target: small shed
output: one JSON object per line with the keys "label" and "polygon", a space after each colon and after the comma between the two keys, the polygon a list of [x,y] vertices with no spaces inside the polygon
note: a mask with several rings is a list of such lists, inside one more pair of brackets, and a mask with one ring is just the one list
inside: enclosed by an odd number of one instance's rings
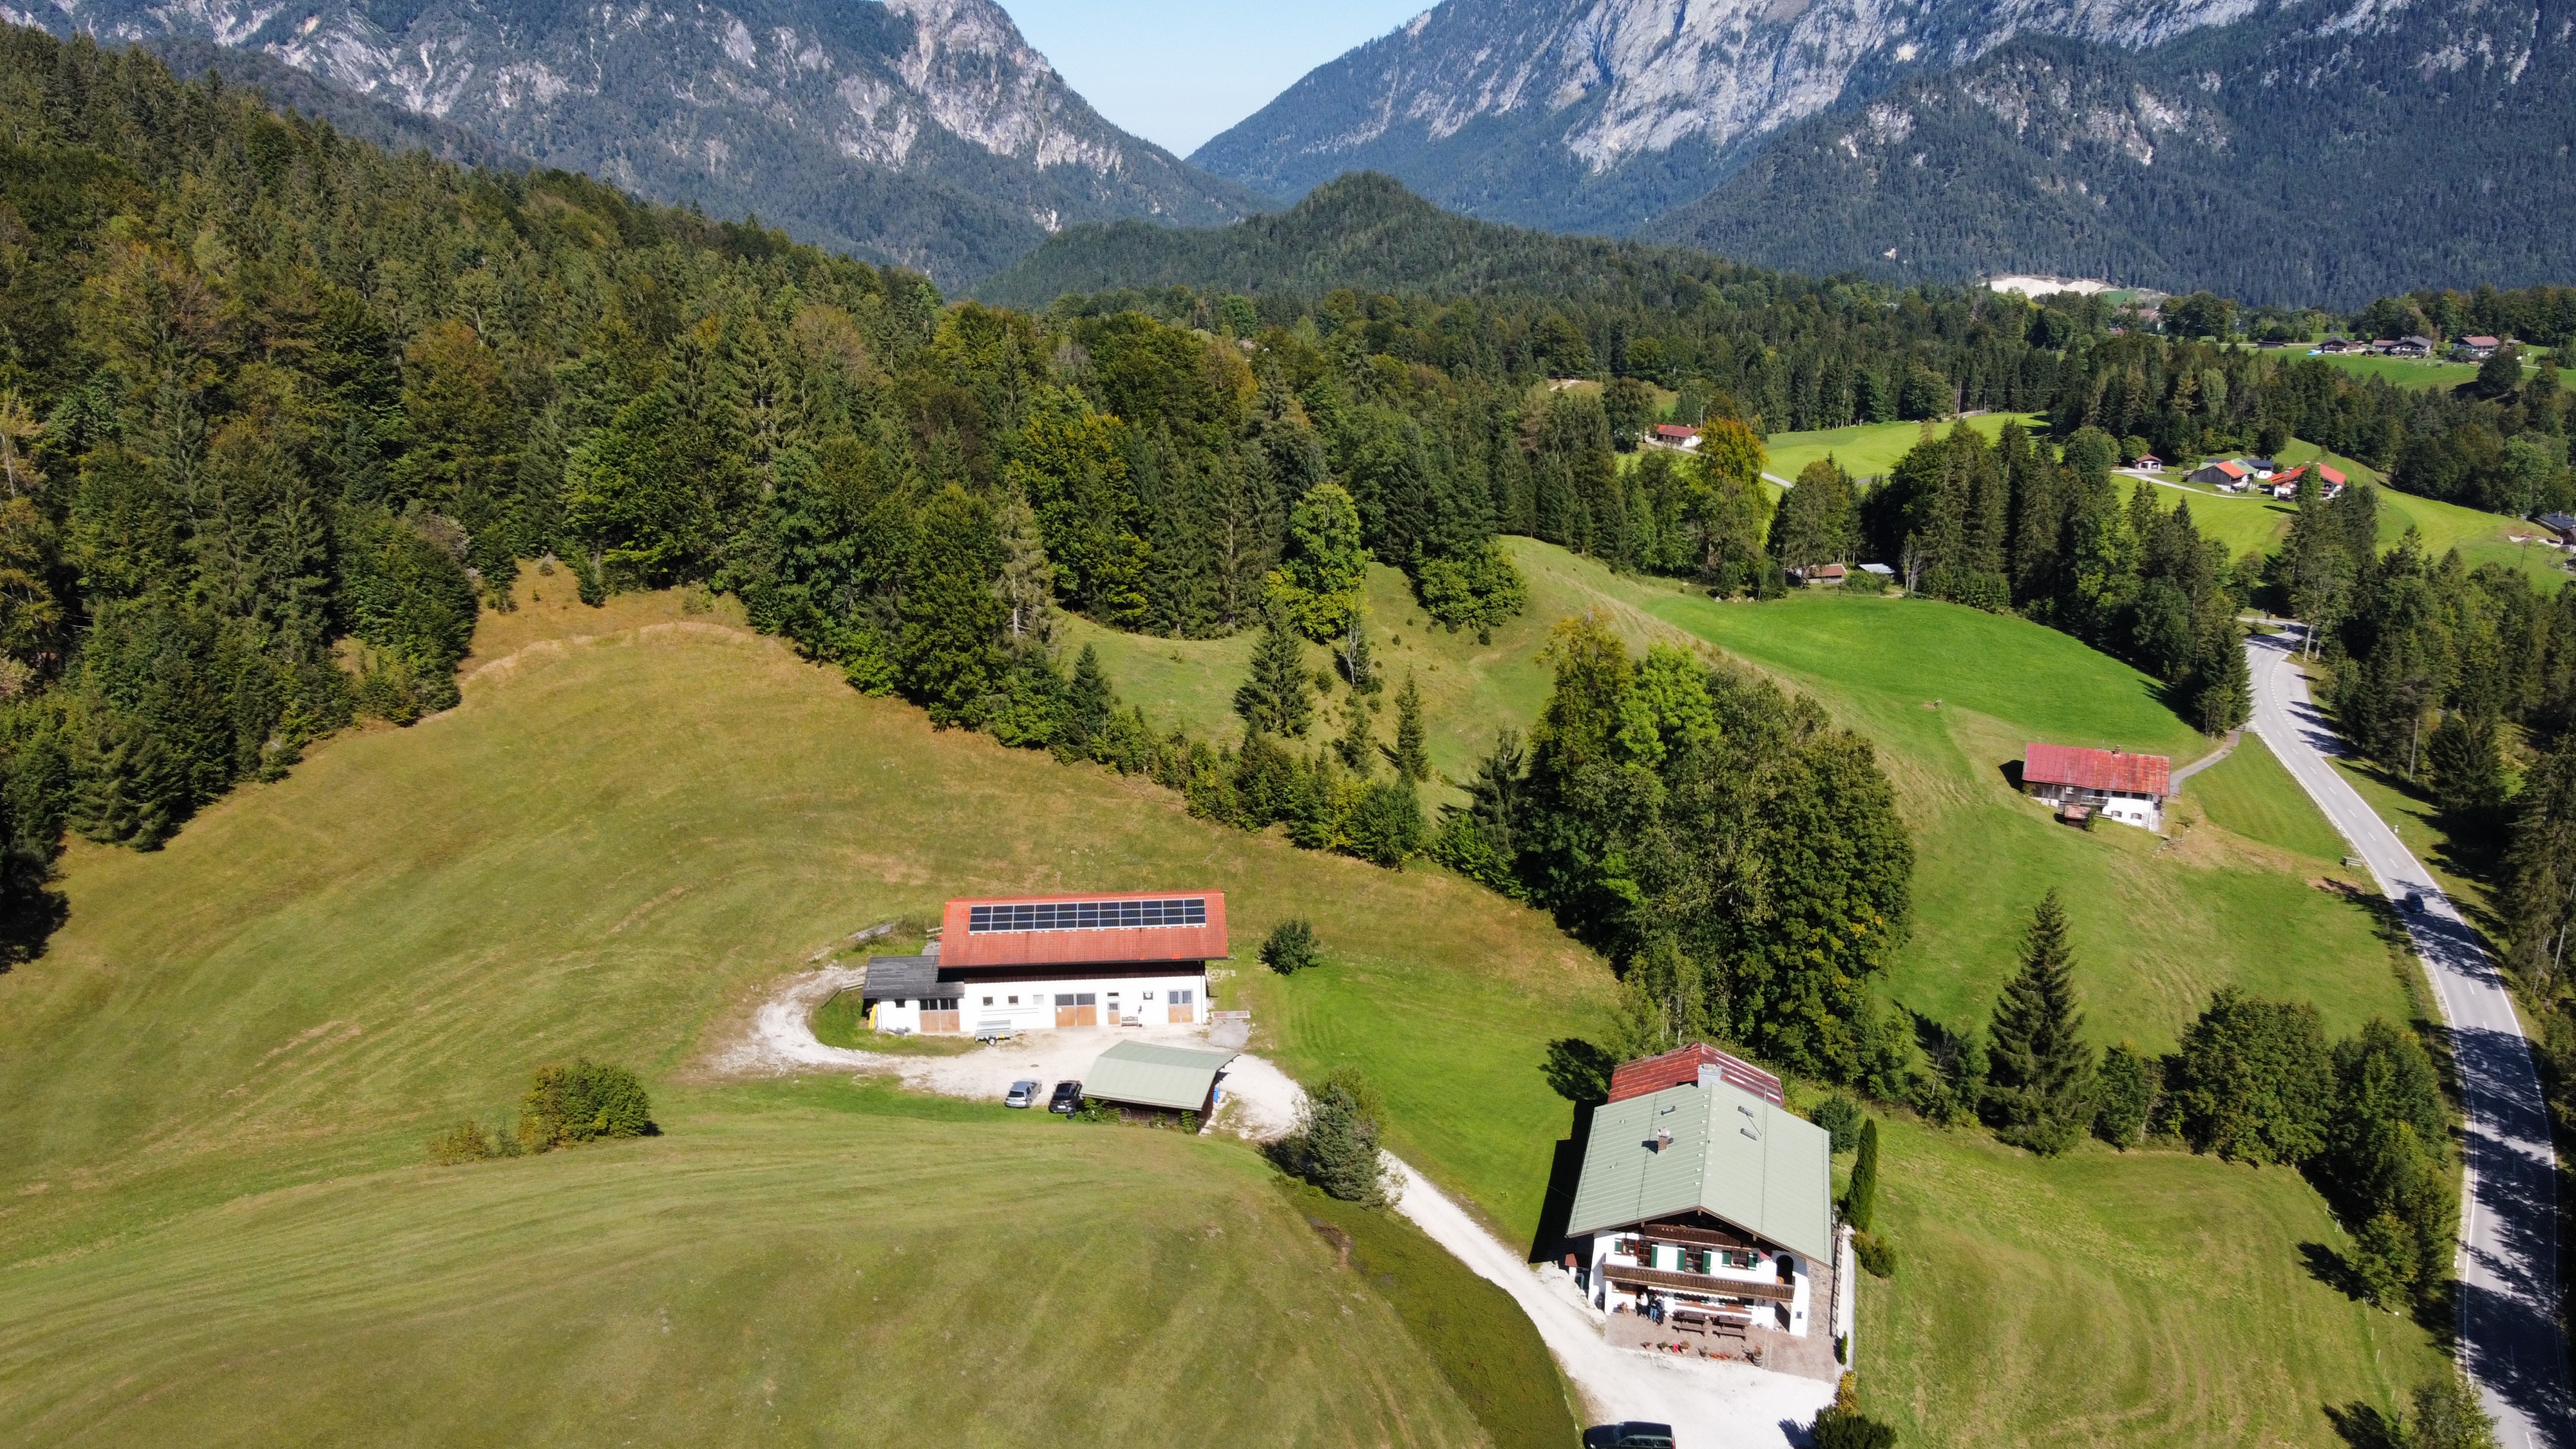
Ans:
{"label": "small shed", "polygon": [[1210,1114],[1218,1076],[1237,1054],[1233,1052],[1127,1040],[1104,1050],[1083,1082],[1084,1095],[1130,1111]]}
{"label": "small shed", "polygon": [[2549,531],[2564,543],[2576,543],[2576,516],[2563,512],[2550,512],[2539,515],[2534,521]]}

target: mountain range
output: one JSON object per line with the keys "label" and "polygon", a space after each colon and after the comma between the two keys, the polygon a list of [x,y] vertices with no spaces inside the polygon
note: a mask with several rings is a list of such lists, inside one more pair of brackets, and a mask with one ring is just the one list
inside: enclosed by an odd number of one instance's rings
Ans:
{"label": "mountain range", "polygon": [[[2257,303],[2355,305],[2412,287],[2555,283],[2575,274],[2576,0],[1449,0],[1317,69],[1185,161],[1108,123],[1062,80],[992,0],[736,0],[681,9],[546,6],[538,0],[169,0],[0,0],[0,19],[154,47],[187,72],[213,68],[376,141],[588,172],[652,198],[759,217],[804,241],[918,269],[953,291],[1005,273],[1062,229],[1093,221],[1222,228],[1355,170],[1383,171],[1440,207],[1489,221],[1701,248],[1765,267],[1913,282],[2014,271],[2100,276],[2177,293],[2206,288]],[[1103,245],[1089,240],[1038,269],[1057,272]]]}
{"label": "mountain range", "polygon": [[1354,167],[1383,170],[1438,204],[1497,221],[1689,243],[1769,265],[1930,281],[2010,269],[2108,275],[2177,292],[2207,286],[2255,301],[2348,305],[2406,287],[2564,280],[2576,251],[2560,220],[2571,213],[2571,16],[2562,0],[1976,0],[1450,0],[1320,68],[1190,158],[1211,171],[1285,198]]}
{"label": "mountain range", "polygon": [[[587,172],[642,194],[738,217],[749,211],[809,242],[915,268],[952,287],[1006,265],[1068,223],[1134,215],[1180,225],[1220,225],[1274,204],[1258,192],[1208,175],[1105,121],[1054,72],[992,0],[737,1],[672,8],[556,5],[537,0],[327,0],[293,8],[265,0],[54,0],[49,5],[0,5],[0,19],[111,42],[171,44],[235,74],[211,46],[266,58],[347,94],[464,130],[539,164]],[[326,94],[272,96],[341,121],[346,108]],[[276,80],[276,67],[255,67],[243,80]]]}

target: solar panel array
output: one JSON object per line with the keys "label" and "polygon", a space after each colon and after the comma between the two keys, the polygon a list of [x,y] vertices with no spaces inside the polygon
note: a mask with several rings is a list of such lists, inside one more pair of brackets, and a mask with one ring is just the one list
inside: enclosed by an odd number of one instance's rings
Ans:
{"label": "solar panel array", "polygon": [[1178,926],[1204,926],[1207,922],[1205,898],[1176,899],[1061,901],[1012,904],[974,905],[969,908],[968,930],[972,934],[1045,931],[1120,929]]}

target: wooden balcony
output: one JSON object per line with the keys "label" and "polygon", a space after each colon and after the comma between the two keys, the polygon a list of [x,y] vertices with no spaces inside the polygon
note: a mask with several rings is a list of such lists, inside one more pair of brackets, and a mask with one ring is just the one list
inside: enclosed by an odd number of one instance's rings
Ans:
{"label": "wooden balcony", "polygon": [[1795,1297],[1795,1283],[1745,1279],[1604,1263],[1600,1273],[1608,1284],[1624,1288],[1644,1287],[1780,1303],[1793,1302]]}

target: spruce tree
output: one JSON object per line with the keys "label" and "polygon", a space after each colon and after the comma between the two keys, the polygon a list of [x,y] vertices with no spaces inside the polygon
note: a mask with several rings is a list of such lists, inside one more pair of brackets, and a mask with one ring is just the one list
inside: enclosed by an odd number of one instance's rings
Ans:
{"label": "spruce tree", "polygon": [[1393,763],[1401,776],[1418,783],[1427,782],[1431,777],[1432,770],[1427,751],[1421,699],[1416,677],[1408,672],[1405,684],[1396,699],[1398,715]]}
{"label": "spruce tree", "polygon": [[1235,693],[1233,707],[1251,729],[1288,737],[1304,737],[1312,720],[1311,680],[1305,668],[1303,648],[1296,634],[1286,626],[1278,610],[1273,610],[1255,647],[1248,679]]}
{"label": "spruce tree", "polygon": [[2093,1049],[2081,1039],[2082,1016],[2076,999],[2068,925],[2055,891],[2051,889],[2035,909],[2020,969],[1998,1002],[1990,1030],[1989,1073],[1984,1095],[1985,1113],[2004,1140],[2050,1156],[2071,1148],[2091,1121],[2096,1067]]}
{"label": "spruce tree", "polygon": [[2203,732],[2215,738],[2243,726],[2251,714],[2250,671],[2237,629],[2232,622],[2213,632],[2206,645],[2201,673],[2203,682],[2198,703]]}
{"label": "spruce tree", "polygon": [[1343,708],[1344,723],[1343,732],[1333,745],[1333,752],[1345,766],[1363,780],[1372,773],[1377,749],[1373,734],[1371,712],[1361,695],[1353,693],[1345,697]]}

